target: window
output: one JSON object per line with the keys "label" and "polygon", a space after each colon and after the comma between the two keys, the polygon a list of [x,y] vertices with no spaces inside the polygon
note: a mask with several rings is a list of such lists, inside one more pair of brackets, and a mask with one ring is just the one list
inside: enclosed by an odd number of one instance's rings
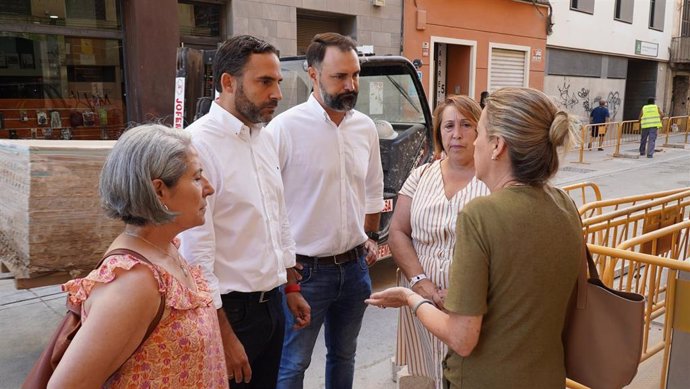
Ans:
{"label": "window", "polygon": [[525,47],[490,43],[490,50],[488,78],[488,89],[490,93],[502,87],[527,87],[529,84],[529,57],[530,47]]}
{"label": "window", "polygon": [[593,14],[594,10],[594,0],[570,0],[570,9],[591,14]]}
{"label": "window", "polygon": [[614,17],[615,20],[628,23],[632,23],[633,19],[633,14],[634,2],[627,0],[616,0],[615,4]]}
{"label": "window", "polygon": [[122,49],[120,40],[33,33],[0,32],[0,112],[4,113],[5,128],[0,130],[0,138],[90,139],[115,139],[126,126],[122,73]]}
{"label": "window", "polygon": [[215,2],[205,2],[197,1],[179,0],[178,5],[178,18],[180,29],[180,37],[181,43],[185,46],[201,49],[215,49],[222,38],[223,12],[223,5]]}
{"label": "window", "polygon": [[187,2],[180,2],[178,5],[178,16],[180,24],[180,31],[181,35],[187,35],[205,37],[216,37],[220,36],[221,5],[215,4],[211,4]]}
{"label": "window", "polygon": [[663,31],[664,26],[665,12],[665,0],[650,0],[650,9],[649,28],[661,31]]}
{"label": "window", "polygon": [[53,0],[49,1],[3,0],[0,9],[0,22],[19,23],[29,23],[33,25],[45,24],[46,25],[117,30],[121,29],[121,23],[119,1],[105,0]]}

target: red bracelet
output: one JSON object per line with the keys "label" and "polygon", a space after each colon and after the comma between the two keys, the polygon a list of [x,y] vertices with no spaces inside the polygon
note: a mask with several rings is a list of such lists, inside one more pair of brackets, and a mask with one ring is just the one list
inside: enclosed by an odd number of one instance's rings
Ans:
{"label": "red bracelet", "polygon": [[301,292],[301,286],[298,284],[287,284],[284,289],[284,292],[285,294],[297,292]]}

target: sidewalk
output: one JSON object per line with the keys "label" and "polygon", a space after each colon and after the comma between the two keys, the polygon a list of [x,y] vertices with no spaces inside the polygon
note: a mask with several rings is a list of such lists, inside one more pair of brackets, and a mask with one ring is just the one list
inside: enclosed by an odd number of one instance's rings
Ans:
{"label": "sidewalk", "polygon": [[[0,273],[0,378],[0,389],[11,389],[18,388],[64,313],[64,296],[58,285],[26,290],[16,290],[10,274]],[[559,186],[586,181],[596,182],[601,189],[604,199],[690,186],[690,149],[668,148],[658,147],[653,159],[644,158],[634,159],[612,157],[612,148],[607,148],[603,151],[585,151],[585,163],[577,163],[578,157],[577,151],[571,151],[561,163],[560,169],[552,183]],[[354,387],[358,389],[393,389],[397,386],[391,380],[391,368],[390,359],[394,352],[397,321],[397,310],[368,308],[359,341]],[[640,389],[658,389],[662,354],[660,353],[641,365],[635,381],[627,388]],[[311,365],[305,377],[305,388],[310,389],[322,388],[324,379],[325,353],[322,336],[319,337]],[[372,268],[375,289],[394,285],[395,266],[389,261],[383,261]],[[628,154],[637,154],[637,144],[627,144],[622,147],[621,151]]]}

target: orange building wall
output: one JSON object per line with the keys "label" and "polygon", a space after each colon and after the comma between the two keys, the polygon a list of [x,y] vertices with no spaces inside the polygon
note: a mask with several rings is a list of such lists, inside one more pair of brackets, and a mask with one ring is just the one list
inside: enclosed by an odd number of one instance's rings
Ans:
{"label": "orange building wall", "polygon": [[[429,62],[433,60],[431,56],[431,47],[428,51],[429,56],[423,56],[423,42],[431,43],[431,36],[476,41],[477,50],[475,76],[474,98],[478,98],[481,91],[486,90],[488,85],[489,43],[498,43],[531,47],[529,86],[541,90],[543,89],[546,46],[546,16],[549,10],[545,7],[539,7],[526,3],[521,3],[510,0],[416,0],[416,7],[414,0],[404,0],[403,43],[403,55],[411,60],[416,59],[422,60],[423,84],[429,96]],[[426,22],[424,30],[417,30],[417,9],[426,11]],[[534,49],[541,49],[541,60],[534,60],[533,55]],[[453,86],[449,73],[448,84],[448,92],[453,94]]]}

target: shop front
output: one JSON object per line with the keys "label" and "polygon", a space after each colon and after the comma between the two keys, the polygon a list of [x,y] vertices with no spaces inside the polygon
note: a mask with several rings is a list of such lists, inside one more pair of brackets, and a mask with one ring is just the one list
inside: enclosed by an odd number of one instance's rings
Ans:
{"label": "shop front", "polygon": [[122,28],[119,0],[4,0],[0,12],[0,111],[0,138],[26,139],[30,138],[53,139],[115,139],[123,131],[127,120],[123,61]]}

